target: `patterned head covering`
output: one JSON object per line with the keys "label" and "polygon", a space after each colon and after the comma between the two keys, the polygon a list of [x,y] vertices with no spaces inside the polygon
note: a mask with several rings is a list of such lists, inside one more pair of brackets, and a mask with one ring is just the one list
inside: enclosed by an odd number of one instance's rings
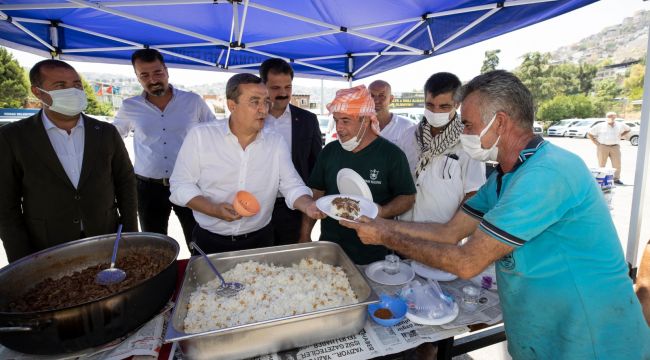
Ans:
{"label": "patterned head covering", "polygon": [[381,134],[378,121],[376,117],[375,108],[375,104],[370,93],[364,85],[360,85],[352,88],[338,90],[335,97],[332,102],[326,105],[327,108],[330,113],[345,113],[345,114],[357,117],[362,116],[368,116],[371,121],[371,130],[377,135]]}

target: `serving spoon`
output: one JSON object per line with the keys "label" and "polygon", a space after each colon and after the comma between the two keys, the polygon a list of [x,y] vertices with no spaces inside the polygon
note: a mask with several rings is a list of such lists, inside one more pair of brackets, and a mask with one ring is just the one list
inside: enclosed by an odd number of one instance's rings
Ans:
{"label": "serving spoon", "polygon": [[211,269],[217,276],[221,282],[220,286],[216,290],[216,294],[222,296],[229,297],[233,297],[239,292],[244,289],[244,284],[237,282],[226,282],[225,280],[217,269],[205,253],[200,249],[194,241],[190,242],[190,247],[198,251],[206,261]]}
{"label": "serving spoon", "polygon": [[115,265],[118,247],[121,237],[122,228],[123,224],[119,224],[117,231],[116,238],[114,244],[110,267],[101,271],[96,275],[95,279],[95,283],[106,286],[115,284],[120,282],[124,280],[127,274],[122,270],[115,267]]}

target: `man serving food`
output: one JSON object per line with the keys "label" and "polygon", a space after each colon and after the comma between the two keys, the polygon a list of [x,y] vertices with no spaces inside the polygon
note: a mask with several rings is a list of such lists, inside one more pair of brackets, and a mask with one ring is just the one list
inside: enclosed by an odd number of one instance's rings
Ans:
{"label": "man serving food", "polygon": [[[556,146],[533,134],[534,107],[531,93],[515,75],[504,71],[494,71],[476,77],[463,87],[457,97],[461,103],[464,128],[461,141],[466,152],[476,159],[498,160],[499,166],[477,193],[463,204],[454,217],[445,224],[408,223],[361,217],[361,223],[341,222],[347,227],[355,229],[364,243],[387,246],[415,260],[470,280],[496,260],[498,288],[510,355],[515,359],[650,359],[650,330],[642,315],[640,304],[633,291],[622,249],[605,201],[588,168],[578,156]],[[540,184],[563,184],[547,193]],[[467,236],[469,241],[460,243]]]}

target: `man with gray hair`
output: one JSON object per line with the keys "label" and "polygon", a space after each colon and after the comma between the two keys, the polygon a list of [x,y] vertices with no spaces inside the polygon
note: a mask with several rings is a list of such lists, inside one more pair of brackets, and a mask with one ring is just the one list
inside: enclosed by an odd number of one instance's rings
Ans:
{"label": "man with gray hair", "polygon": [[[272,246],[274,241],[271,217],[278,192],[285,198],[287,208],[299,210],[315,220],[325,216],[316,206],[310,189],[306,186],[293,166],[289,149],[281,135],[273,131],[264,131],[264,123],[271,103],[268,92],[261,79],[255,75],[243,73],[235,75],[228,80],[226,87],[227,106],[231,113],[228,120],[207,123],[196,126],[189,131],[179,152],[170,181],[171,201],[175,204],[191,208],[197,223],[191,237],[206,253],[212,253]],[[259,203],[259,212],[252,214],[238,213],[232,204],[237,192],[242,190],[251,193]]]}
{"label": "man with gray hair", "polygon": [[615,168],[614,183],[618,185],[624,185],[620,179],[621,167],[621,158],[620,139],[631,131],[629,127],[625,123],[616,121],[617,116],[616,112],[608,112],[606,115],[607,121],[594,126],[588,131],[587,136],[597,147],[597,154],[598,162],[600,167],[606,167],[608,157],[611,161],[612,167]]}
{"label": "man with gray hair", "polygon": [[[640,304],[634,293],[620,243],[607,206],[587,167],[579,157],[532,134],[534,115],[533,99],[528,89],[512,73],[498,70],[478,76],[461,88],[457,96],[462,106],[462,120],[465,126],[461,141],[467,152],[476,159],[497,160],[500,164],[476,195],[469,199],[449,222],[442,224],[418,224],[379,219],[362,218],[359,223],[341,221],[342,225],[356,230],[362,241],[367,244],[385,245],[412,259],[468,279],[482,272],[489,264],[496,262],[498,289],[510,354],[515,359],[595,358],[640,359],[650,357],[650,330],[643,317]],[[551,191],[547,191],[549,184],[560,184]]]}

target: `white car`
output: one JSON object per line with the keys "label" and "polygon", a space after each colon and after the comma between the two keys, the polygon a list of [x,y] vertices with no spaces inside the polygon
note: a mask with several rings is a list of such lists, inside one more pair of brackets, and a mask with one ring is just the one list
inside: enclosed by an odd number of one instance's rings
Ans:
{"label": "white car", "polygon": [[636,121],[627,121],[625,122],[630,128],[630,132],[624,136],[623,135],[622,139],[627,140],[629,140],[631,145],[634,146],[638,146],[639,137],[640,129],[640,123]]}
{"label": "white car", "polygon": [[391,113],[402,116],[410,120],[414,123],[419,123],[423,119],[424,115],[424,107],[417,107],[415,108],[396,108],[390,109]]}
{"label": "white car", "polygon": [[536,135],[543,135],[544,132],[542,124],[536,121],[534,121],[533,128],[533,133]]}
{"label": "white car", "polygon": [[580,120],[573,124],[568,127],[564,135],[566,137],[571,137],[569,138],[577,137],[586,138],[588,132],[590,128],[597,124],[605,121],[605,118],[590,118],[586,119]]}
{"label": "white car", "polygon": [[550,136],[561,136],[559,137],[565,136],[566,131],[567,131],[569,126],[575,123],[581,119],[563,119],[565,120],[560,120],[553,123],[547,130],[547,135]]}

